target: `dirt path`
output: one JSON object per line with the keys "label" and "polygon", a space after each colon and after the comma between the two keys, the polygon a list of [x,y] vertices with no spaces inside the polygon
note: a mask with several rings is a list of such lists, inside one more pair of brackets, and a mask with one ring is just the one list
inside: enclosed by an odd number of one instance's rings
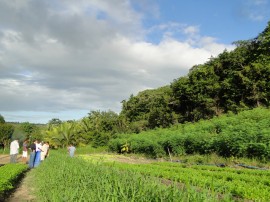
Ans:
{"label": "dirt path", "polygon": [[[4,154],[0,154],[0,165],[3,164],[11,163],[10,162],[10,155]],[[17,158],[17,162],[21,162],[21,155],[18,155]]]}
{"label": "dirt path", "polygon": [[15,190],[6,201],[7,202],[32,202],[37,201],[34,195],[29,194],[33,192],[33,187],[31,186],[31,182],[33,179],[31,175],[31,171],[30,171],[26,173],[26,174],[23,178],[21,182],[20,182],[18,186]]}

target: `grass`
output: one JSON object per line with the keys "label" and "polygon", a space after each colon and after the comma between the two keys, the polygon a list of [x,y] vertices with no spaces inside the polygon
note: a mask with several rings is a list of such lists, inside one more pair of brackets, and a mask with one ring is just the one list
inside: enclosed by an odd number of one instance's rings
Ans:
{"label": "grass", "polygon": [[1,148],[0,150],[0,154],[9,154],[10,150],[9,149],[5,149],[5,150]]}
{"label": "grass", "polygon": [[108,151],[107,147],[101,147],[95,148],[90,145],[85,145],[87,146],[83,146],[76,148],[76,154],[91,154],[95,153],[93,154],[98,153],[107,153]]}
{"label": "grass", "polygon": [[93,161],[89,162],[77,157],[71,158],[60,152],[52,152],[52,155],[37,168],[33,169],[32,174],[36,180],[32,184],[36,187],[35,194],[40,201],[105,201],[139,201],[144,202],[153,201],[170,201],[174,202],[183,201],[220,201],[217,195],[208,191],[197,192],[197,190],[190,186],[180,188],[175,184],[167,185],[161,182],[158,178],[146,176],[132,171],[119,169],[111,164],[109,166],[100,161],[99,162]]}

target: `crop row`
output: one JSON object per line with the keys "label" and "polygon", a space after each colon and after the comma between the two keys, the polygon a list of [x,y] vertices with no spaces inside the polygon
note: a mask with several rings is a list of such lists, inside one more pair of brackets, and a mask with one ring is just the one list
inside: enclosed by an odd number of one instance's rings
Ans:
{"label": "crop row", "polygon": [[237,172],[237,170],[228,169],[216,168],[214,167],[211,169],[212,166],[208,166],[208,171],[205,166],[195,166],[189,167],[181,166],[177,166],[170,164],[174,166],[169,166],[169,164],[156,163],[154,164],[132,164],[114,163],[114,167],[120,168],[124,170],[128,170],[143,174],[149,176],[153,176],[170,180],[181,183],[188,184],[192,184],[201,188],[211,190],[216,192],[225,193],[229,193],[234,197],[247,199],[254,200],[267,201],[270,197],[270,186],[269,171],[255,171],[251,172],[248,170],[246,174],[245,171]]}
{"label": "crop row", "polygon": [[152,165],[155,165],[166,168],[166,167],[173,168],[173,167],[178,168],[187,168],[197,170],[202,170],[218,172],[224,173],[223,172],[229,173],[244,174],[248,174],[249,176],[264,177],[269,177],[270,179],[270,174],[269,170],[265,170],[247,169],[238,169],[231,167],[218,167],[214,165],[198,165],[194,164],[192,165],[181,163],[162,162],[155,162],[157,163],[152,163]]}
{"label": "crop row", "polygon": [[18,178],[23,172],[27,170],[27,166],[23,164],[7,164],[1,167],[0,168],[0,199],[1,197],[3,198],[5,194],[14,188],[14,184],[15,184]]}
{"label": "crop row", "polygon": [[173,201],[214,201],[230,200],[230,197],[220,200],[220,197],[213,192],[205,191],[199,191],[193,186],[180,188],[177,184],[172,183],[166,184],[156,177],[142,175],[141,173],[135,172],[129,169],[124,170],[112,164],[109,167],[106,163],[94,161],[86,161],[81,158],[69,158],[64,155],[55,153],[37,168],[30,173],[36,180],[32,183],[35,187],[35,193],[41,201],[105,201]]}

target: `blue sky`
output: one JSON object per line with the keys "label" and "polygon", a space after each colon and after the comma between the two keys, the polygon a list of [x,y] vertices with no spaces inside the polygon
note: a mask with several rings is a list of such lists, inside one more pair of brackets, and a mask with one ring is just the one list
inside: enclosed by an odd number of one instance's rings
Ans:
{"label": "blue sky", "polygon": [[[155,11],[150,12],[151,14],[147,16],[143,23],[145,27],[150,27],[156,24],[166,24],[169,22],[173,22],[186,25],[197,26],[200,30],[200,35],[210,36],[216,38],[221,43],[231,43],[235,41],[253,38],[267,26],[267,22],[270,18],[270,4],[269,0],[195,0],[160,0],[152,2],[157,4],[156,14],[154,14]],[[159,42],[159,37],[154,36],[161,36],[163,33],[157,32],[148,36],[148,40],[155,42]],[[139,10],[142,8],[136,6]]]}
{"label": "blue sky", "polygon": [[185,75],[193,65],[205,63],[211,56],[216,56],[226,49],[230,51],[234,49],[232,42],[239,40],[245,40],[253,38],[263,31],[270,19],[270,0],[147,0],[27,0],[23,1],[19,0],[8,1],[0,0],[0,88],[1,92],[0,107],[0,113],[7,121],[18,122],[46,123],[53,118],[59,118],[63,120],[77,120],[84,117],[92,110],[112,110],[116,112],[121,112],[121,100],[128,99],[131,94],[136,95],[140,90],[151,89],[170,84],[175,79]]}

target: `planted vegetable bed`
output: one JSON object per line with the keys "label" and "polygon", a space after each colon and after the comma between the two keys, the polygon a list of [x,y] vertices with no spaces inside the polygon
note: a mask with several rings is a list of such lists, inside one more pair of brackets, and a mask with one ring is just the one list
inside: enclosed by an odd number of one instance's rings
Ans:
{"label": "planted vegetable bed", "polygon": [[114,167],[120,168],[124,170],[128,170],[150,176],[153,176],[174,181],[177,182],[187,184],[191,184],[198,187],[203,190],[209,190],[223,194],[228,194],[235,198],[239,198],[251,200],[262,201],[269,201],[270,197],[270,172],[265,170],[252,170],[228,168],[220,168],[213,166],[207,166],[195,165],[191,166],[183,164],[167,163],[136,164],[132,164],[114,163]]}
{"label": "planted vegetable bed", "polygon": [[28,166],[23,164],[7,164],[0,167],[0,199],[5,198],[5,197],[14,187],[20,177],[28,168]]}
{"label": "planted vegetable bed", "polygon": [[109,164],[99,161],[87,161],[81,158],[71,158],[64,155],[54,153],[56,154],[52,155],[37,168],[36,168],[30,173],[34,179],[38,179],[33,182],[33,186],[35,187],[35,194],[40,201],[89,201],[93,202],[120,201],[138,201],[142,202],[157,201],[168,201],[172,202],[187,201],[227,201],[231,198],[222,198],[217,194],[208,190],[204,190],[198,191],[197,188],[192,186],[180,187],[174,183],[165,184],[162,180],[155,177],[144,175],[139,172],[128,169],[128,168],[124,170],[117,165]]}

